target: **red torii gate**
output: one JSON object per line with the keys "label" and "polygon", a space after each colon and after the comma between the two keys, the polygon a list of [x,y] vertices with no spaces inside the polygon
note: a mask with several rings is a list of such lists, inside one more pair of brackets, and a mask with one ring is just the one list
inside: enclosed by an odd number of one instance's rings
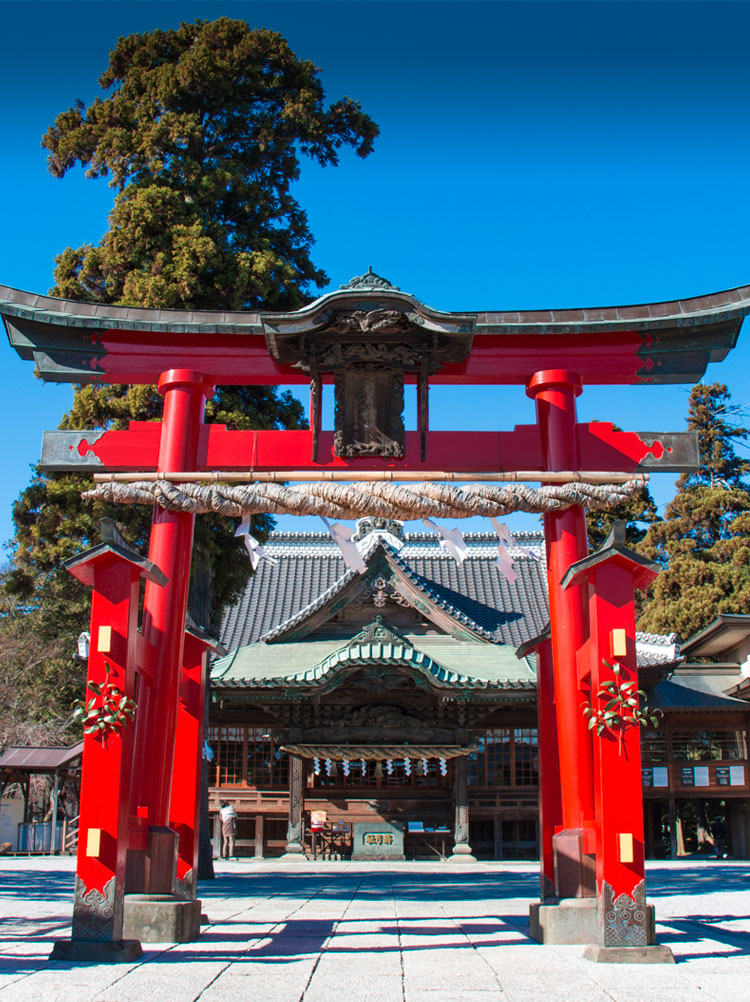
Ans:
{"label": "red torii gate", "polygon": [[[420,479],[442,472],[480,479],[497,473],[566,471],[576,476],[693,469],[698,462],[696,437],[685,433],[617,432],[607,423],[577,424],[574,400],[586,384],[695,382],[733,347],[750,304],[750,286],[682,302],[590,310],[453,313],[432,310],[370,272],[294,313],[212,313],[124,308],[57,300],[0,287],[0,309],[12,346],[52,381],[157,384],[165,402],[162,424],[132,422],[128,430],[46,433],[41,464],[48,470],[161,474],[184,480],[197,473],[231,471],[287,478],[328,475],[355,479],[372,474]],[[70,563],[70,571],[93,585],[89,682],[115,684],[126,701],[138,676],[136,727],[121,721],[85,738],[82,817],[72,940],[57,945],[56,956],[122,958],[139,951],[138,939],[189,939],[197,936],[199,912],[194,880],[195,821],[207,640],[184,633],[194,515],[155,508],[148,562],[114,535]],[[644,893],[640,753],[635,734],[612,756],[610,735],[593,738],[579,707],[595,701],[604,657],[618,658],[626,679],[635,674],[633,589],[652,573],[617,541],[588,559],[584,510],[575,506],[544,515],[550,598],[550,637],[538,641],[543,826],[541,938],[549,942],[590,942],[596,959],[664,959],[669,952],[649,946]],[[505,432],[431,432],[428,427],[428,386],[438,384],[521,384],[536,403],[537,423]],[[203,423],[204,407],[216,384],[271,384],[310,383],[310,431],[235,431]],[[320,395],[322,382],[336,383],[336,432],[320,429]],[[403,433],[403,383],[418,386],[419,430]],[[602,793],[602,776],[624,792],[618,811]],[[136,632],[137,583],[146,577],[141,633]],[[115,785],[116,791],[93,806],[98,788]],[[129,893],[123,926],[123,895]]]}

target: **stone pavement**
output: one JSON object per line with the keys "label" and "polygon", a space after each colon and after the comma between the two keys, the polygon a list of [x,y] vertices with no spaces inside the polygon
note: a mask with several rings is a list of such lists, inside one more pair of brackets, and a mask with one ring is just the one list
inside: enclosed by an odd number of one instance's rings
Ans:
{"label": "stone pavement", "polygon": [[658,938],[672,947],[677,965],[595,965],[582,959],[582,947],[542,947],[528,939],[528,905],[538,890],[537,865],[506,863],[472,864],[373,863],[283,864],[273,861],[220,863],[215,881],[201,884],[201,896],[210,921],[196,944],[144,948],[143,959],[131,965],[53,964],[47,958],[54,939],[69,936],[74,861],[70,858],[0,859],[0,1002],[307,1002],[617,1002],[746,1002],[750,997],[750,887],[748,863],[702,860],[650,863],[647,869],[651,900],[656,904]]}

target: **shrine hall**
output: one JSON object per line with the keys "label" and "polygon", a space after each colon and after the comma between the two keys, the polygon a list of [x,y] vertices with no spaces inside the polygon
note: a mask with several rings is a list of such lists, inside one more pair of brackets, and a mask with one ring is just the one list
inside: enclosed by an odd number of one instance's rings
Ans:
{"label": "shrine hall", "polygon": [[[466,533],[467,556],[456,561],[434,532],[405,532],[401,521],[361,518],[354,538],[367,566],[364,574],[347,568],[329,533],[273,532],[242,598],[224,614],[220,639],[229,652],[212,663],[208,741],[213,755],[209,769],[215,853],[221,845],[218,806],[227,800],[238,813],[237,857],[287,857],[291,830],[310,859],[352,859],[355,825],[385,822],[404,832],[399,851],[406,859],[466,859],[465,846],[476,859],[538,859],[539,841],[536,655],[524,647],[549,627],[544,539],[542,532],[516,532],[511,550],[515,580],[511,582],[496,567],[497,539],[494,533]],[[665,712],[662,725],[642,736],[642,774],[647,858],[663,858],[698,852],[714,855],[711,828],[726,832],[727,851],[735,858],[750,858],[750,775],[747,748],[750,705],[736,693],[743,679],[737,649],[750,640],[750,616],[724,617],[705,636],[679,646],[675,635],[636,634],[639,681],[651,705]]]}

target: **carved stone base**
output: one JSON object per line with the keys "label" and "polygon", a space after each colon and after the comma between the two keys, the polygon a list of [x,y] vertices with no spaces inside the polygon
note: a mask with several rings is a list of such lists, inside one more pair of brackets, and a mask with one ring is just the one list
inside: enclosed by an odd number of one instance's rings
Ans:
{"label": "carved stone base", "polygon": [[105,964],[114,963],[129,963],[137,961],[142,955],[141,943],[136,939],[123,940],[112,942],[97,942],[74,940],[56,940],[48,959],[58,962],[93,962]]}
{"label": "carved stone base", "polygon": [[301,844],[297,843],[288,843],[283,854],[279,858],[280,861],[285,862],[296,862],[305,863],[309,861]]}
{"label": "carved stone base", "polygon": [[447,862],[457,863],[472,863],[477,862],[476,857],[473,856],[469,843],[456,843],[453,847],[453,851],[451,856],[447,858]]}
{"label": "carved stone base", "polygon": [[568,898],[553,902],[548,900],[543,903],[530,904],[529,913],[530,936],[538,942],[548,945],[584,945],[596,942],[597,934],[597,902],[595,898]]}
{"label": "carved stone base", "polygon": [[200,932],[201,900],[183,901],[170,895],[148,894],[132,894],[125,896],[123,918],[124,934],[147,943],[178,943],[191,942],[197,939]]}
{"label": "carved stone base", "polygon": [[660,964],[674,964],[675,960],[671,949],[664,945],[656,945],[637,947],[606,947],[594,944],[585,947],[583,958],[596,963],[617,963]]}
{"label": "carved stone base", "polygon": [[594,942],[606,947],[645,947],[654,943],[654,909],[646,904],[646,895],[645,880],[641,880],[633,890],[632,896],[624,893],[616,896],[612,888],[607,882],[603,880],[601,895],[598,899],[597,918],[597,935]]}
{"label": "carved stone base", "polygon": [[[597,943],[600,926],[600,908],[596,898],[567,898],[558,900],[548,900],[530,905],[529,912],[530,936],[538,942],[549,945],[588,945]],[[656,944],[654,906],[645,905],[645,925],[646,945],[650,946]]]}
{"label": "carved stone base", "polygon": [[107,944],[121,941],[122,935],[122,895],[118,895],[116,878],[112,876],[102,890],[95,888],[87,889],[77,874],[75,882],[72,928],[72,942],[97,942]]}

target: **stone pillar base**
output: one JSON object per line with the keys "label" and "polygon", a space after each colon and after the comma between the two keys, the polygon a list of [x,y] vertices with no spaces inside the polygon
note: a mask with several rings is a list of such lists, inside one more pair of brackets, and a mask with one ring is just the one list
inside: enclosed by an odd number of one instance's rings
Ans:
{"label": "stone pillar base", "polygon": [[470,845],[463,843],[454,844],[452,855],[447,858],[447,862],[457,863],[472,863],[477,862],[476,857],[473,856]]}
{"label": "stone pillar base", "polygon": [[279,859],[285,862],[308,862],[308,858],[305,854],[304,847],[300,841],[288,841],[284,852]]}
{"label": "stone pillar base", "polygon": [[596,963],[617,963],[660,964],[674,964],[675,960],[671,949],[664,945],[651,945],[643,947],[607,947],[593,944],[585,947],[583,958]]}
{"label": "stone pillar base", "polygon": [[[598,938],[597,898],[565,898],[557,901],[531,904],[529,910],[530,937],[541,943],[555,945],[586,945],[592,949]],[[656,944],[654,905],[646,904],[646,931],[648,948]],[[637,949],[633,948],[598,947],[600,949]]]}
{"label": "stone pillar base", "polygon": [[564,898],[552,903],[548,902],[531,904],[529,910],[530,937],[541,943],[559,945],[583,945],[595,943],[597,939],[597,898],[584,898]]}
{"label": "stone pillar base", "polygon": [[141,943],[136,939],[130,939],[106,942],[94,942],[68,939],[56,941],[48,959],[58,962],[93,962],[105,964],[114,963],[129,963],[138,960],[142,955]]}
{"label": "stone pillar base", "polygon": [[123,921],[123,931],[125,935],[147,943],[178,943],[191,942],[197,939],[200,932],[201,904],[200,900],[182,901],[171,895],[149,894],[126,894],[124,898]]}

